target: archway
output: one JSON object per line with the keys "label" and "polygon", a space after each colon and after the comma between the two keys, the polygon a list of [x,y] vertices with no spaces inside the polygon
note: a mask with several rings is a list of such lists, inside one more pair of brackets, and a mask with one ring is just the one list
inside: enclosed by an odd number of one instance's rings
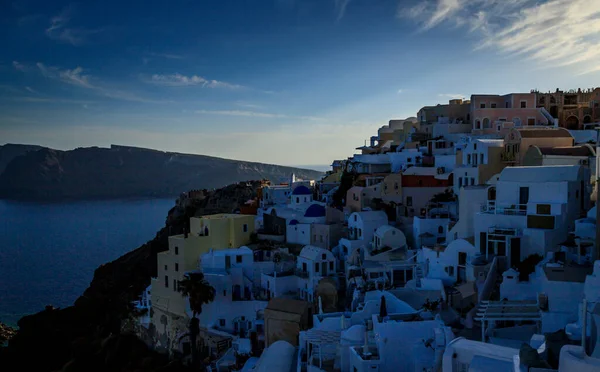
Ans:
{"label": "archway", "polygon": [[491,201],[495,201],[496,199],[496,189],[495,187],[492,187],[488,188],[488,200]]}
{"label": "archway", "polygon": [[573,116],[570,116],[566,119],[565,124],[566,128],[572,130],[577,130],[579,127],[579,120],[576,116],[572,115]]}
{"label": "archway", "polygon": [[592,123],[592,117],[589,115],[585,115],[583,119],[583,123],[586,124]]}
{"label": "archway", "polygon": [[475,129],[481,129],[481,123],[480,119],[476,119],[475,124]]}
{"label": "archway", "polygon": [[486,129],[491,127],[490,120],[489,118],[484,118],[483,121],[483,128]]}
{"label": "archway", "polygon": [[553,118],[558,118],[558,106],[554,105],[555,106],[551,106],[549,112]]}

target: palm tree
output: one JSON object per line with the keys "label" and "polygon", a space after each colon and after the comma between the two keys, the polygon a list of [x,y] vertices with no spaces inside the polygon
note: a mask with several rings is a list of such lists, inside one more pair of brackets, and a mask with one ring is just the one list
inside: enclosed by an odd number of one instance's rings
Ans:
{"label": "palm tree", "polygon": [[203,273],[187,273],[184,279],[178,282],[178,290],[184,297],[188,297],[191,310],[192,310],[193,315],[190,321],[189,329],[189,333],[191,341],[192,361],[192,365],[196,367],[198,359],[196,341],[200,330],[197,315],[202,312],[202,305],[210,303],[215,299],[215,289],[205,280]]}

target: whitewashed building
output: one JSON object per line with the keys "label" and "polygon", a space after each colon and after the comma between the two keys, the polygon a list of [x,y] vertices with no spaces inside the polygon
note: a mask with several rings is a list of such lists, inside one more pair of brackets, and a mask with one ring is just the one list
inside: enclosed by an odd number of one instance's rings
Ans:
{"label": "whitewashed building", "polygon": [[[234,249],[217,250],[201,255],[200,266],[206,280],[216,291],[215,300],[208,304],[203,305],[202,312],[199,316],[201,326],[208,328],[213,328],[230,333],[238,334],[247,337],[249,331],[255,327],[261,313],[267,307],[267,301],[262,301],[255,298],[255,275],[255,264],[252,250],[246,247]],[[186,308],[188,316],[192,316],[188,301]]]}
{"label": "whitewashed building", "polygon": [[568,232],[574,229],[575,221],[586,209],[588,201],[584,191],[585,181],[580,166],[543,166],[541,167],[508,167],[503,170],[495,188],[495,193],[489,192],[490,199],[484,204],[474,220],[474,228],[476,245],[482,254],[504,256],[508,257],[508,267],[513,266],[528,256],[536,253],[545,256],[546,252],[555,250],[559,244],[567,238]]}
{"label": "whitewashed building", "polygon": [[367,242],[371,242],[378,227],[388,224],[388,219],[386,213],[382,211],[365,211],[361,212],[355,212],[350,215],[348,219],[349,238],[352,240],[362,240]]}

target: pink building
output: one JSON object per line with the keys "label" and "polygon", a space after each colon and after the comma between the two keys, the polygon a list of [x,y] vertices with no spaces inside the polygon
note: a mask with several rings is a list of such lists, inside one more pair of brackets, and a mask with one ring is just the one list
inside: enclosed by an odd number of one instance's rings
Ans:
{"label": "pink building", "polygon": [[513,93],[505,95],[471,95],[471,115],[473,126],[473,132],[476,134],[489,134],[501,132],[503,128],[542,125],[554,125],[554,119],[545,109],[536,107],[536,93]]}

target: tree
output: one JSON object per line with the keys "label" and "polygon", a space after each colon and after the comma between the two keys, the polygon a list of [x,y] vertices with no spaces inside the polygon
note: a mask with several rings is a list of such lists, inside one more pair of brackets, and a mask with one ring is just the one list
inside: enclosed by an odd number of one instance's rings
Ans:
{"label": "tree", "polygon": [[200,329],[198,316],[202,311],[202,306],[215,300],[215,289],[207,282],[202,273],[187,273],[185,279],[178,282],[178,290],[184,297],[188,297],[193,316],[190,320],[189,329],[189,334],[191,342],[192,361],[192,365],[196,367],[198,360],[198,351],[196,346],[196,342]]}

